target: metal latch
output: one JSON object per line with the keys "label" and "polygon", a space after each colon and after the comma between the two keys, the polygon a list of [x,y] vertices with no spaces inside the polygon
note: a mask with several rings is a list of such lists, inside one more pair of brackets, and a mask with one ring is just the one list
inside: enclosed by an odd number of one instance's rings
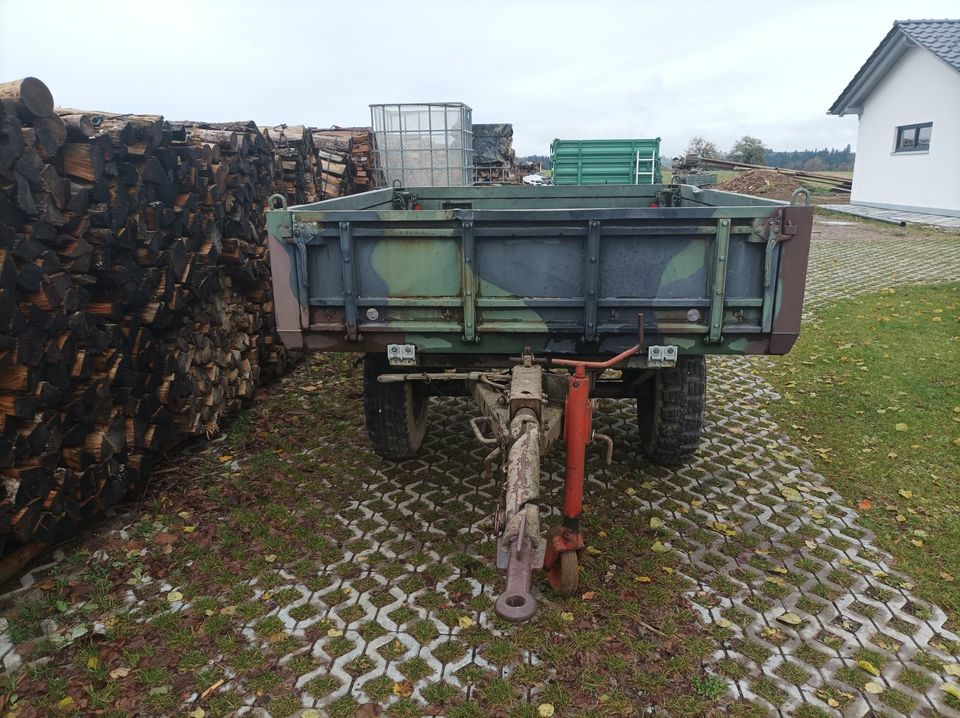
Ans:
{"label": "metal latch", "polygon": [[416,347],[412,344],[389,344],[387,350],[387,356],[389,364],[393,366],[405,366],[416,365]]}
{"label": "metal latch", "polygon": [[648,347],[647,362],[647,367],[671,367],[676,365],[678,354],[678,347],[675,345],[652,345]]}

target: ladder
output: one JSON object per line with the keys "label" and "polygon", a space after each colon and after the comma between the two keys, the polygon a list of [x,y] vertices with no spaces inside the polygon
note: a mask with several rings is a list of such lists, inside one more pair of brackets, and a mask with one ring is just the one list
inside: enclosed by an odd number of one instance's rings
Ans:
{"label": "ladder", "polygon": [[[637,150],[635,154],[635,169],[634,184],[638,185],[643,184],[654,184],[655,178],[656,151],[651,151],[648,157],[641,155],[641,151]],[[646,181],[640,181],[642,177]],[[650,168],[647,171],[646,167]]]}

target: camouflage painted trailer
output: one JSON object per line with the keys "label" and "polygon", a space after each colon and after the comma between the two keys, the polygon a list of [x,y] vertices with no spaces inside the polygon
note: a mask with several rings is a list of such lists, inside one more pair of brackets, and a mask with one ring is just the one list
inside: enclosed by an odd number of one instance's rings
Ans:
{"label": "camouflage painted trailer", "polygon": [[[528,620],[537,608],[531,592],[531,568],[542,564],[552,587],[563,596],[576,591],[585,450],[593,442],[605,442],[610,459],[613,441],[592,429],[592,396],[636,398],[640,449],[654,463],[677,464],[693,458],[703,424],[707,354],[783,354],[792,347],[799,333],[813,211],[809,204],[786,203],[683,185],[604,185],[600,186],[392,188],[300,206],[275,208],[267,217],[276,314],[281,337],[290,349],[364,353],[364,413],[373,448],[385,458],[401,460],[414,456],[426,431],[427,396],[438,393],[473,395],[482,411],[470,422],[478,441],[491,447],[483,468],[500,465],[505,485],[495,519],[499,565],[507,570],[507,588],[495,603],[498,614],[511,620]],[[541,536],[539,522],[540,458],[563,436],[567,457],[563,523]]]}
{"label": "camouflage painted trailer", "polygon": [[676,345],[682,354],[785,354],[799,333],[812,208],[689,186],[413,187],[404,193],[415,200],[407,209],[391,188],[269,212],[268,224],[277,318],[282,338],[289,348],[317,351],[385,352],[390,344],[411,344],[422,364],[485,365],[481,357],[517,355],[526,346],[538,354],[593,357],[614,355],[635,342],[637,314],[644,314],[644,334],[652,344]]}

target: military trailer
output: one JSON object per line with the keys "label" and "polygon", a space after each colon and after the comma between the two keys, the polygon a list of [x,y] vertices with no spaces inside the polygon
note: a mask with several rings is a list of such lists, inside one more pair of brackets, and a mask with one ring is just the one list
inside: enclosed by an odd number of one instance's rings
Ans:
{"label": "military trailer", "polygon": [[[276,314],[281,338],[293,350],[363,353],[364,414],[373,450],[388,460],[413,458],[427,430],[429,395],[473,395],[480,410],[469,422],[478,441],[490,448],[483,469],[489,476],[497,465],[503,481],[502,499],[494,514],[498,565],[507,571],[506,589],[494,605],[498,614],[510,620],[528,620],[537,610],[531,587],[533,567],[543,567],[554,590],[564,596],[576,592],[586,448],[597,441],[612,457],[613,439],[592,429],[593,398],[636,399],[639,449],[651,462],[676,466],[692,459],[700,442],[706,385],[706,354],[784,354],[793,346],[799,332],[813,211],[805,189],[787,203],[681,185],[608,185],[585,187],[396,187],[289,208],[278,195],[267,217]],[[567,451],[562,524],[541,535],[539,503],[540,460],[562,437]]]}

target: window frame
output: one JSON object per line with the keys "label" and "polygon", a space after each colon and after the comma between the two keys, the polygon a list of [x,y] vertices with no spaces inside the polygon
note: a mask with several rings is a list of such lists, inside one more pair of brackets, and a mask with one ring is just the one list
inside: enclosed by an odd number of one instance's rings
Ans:
{"label": "window frame", "polygon": [[[899,126],[895,127],[895,135],[894,154],[906,154],[924,152],[929,152],[931,143],[929,139],[925,145],[919,145],[920,130],[926,128],[930,128],[930,136],[932,141],[932,133],[933,121]],[[913,142],[913,146],[907,148],[901,147],[901,141],[905,134],[912,132]]]}

